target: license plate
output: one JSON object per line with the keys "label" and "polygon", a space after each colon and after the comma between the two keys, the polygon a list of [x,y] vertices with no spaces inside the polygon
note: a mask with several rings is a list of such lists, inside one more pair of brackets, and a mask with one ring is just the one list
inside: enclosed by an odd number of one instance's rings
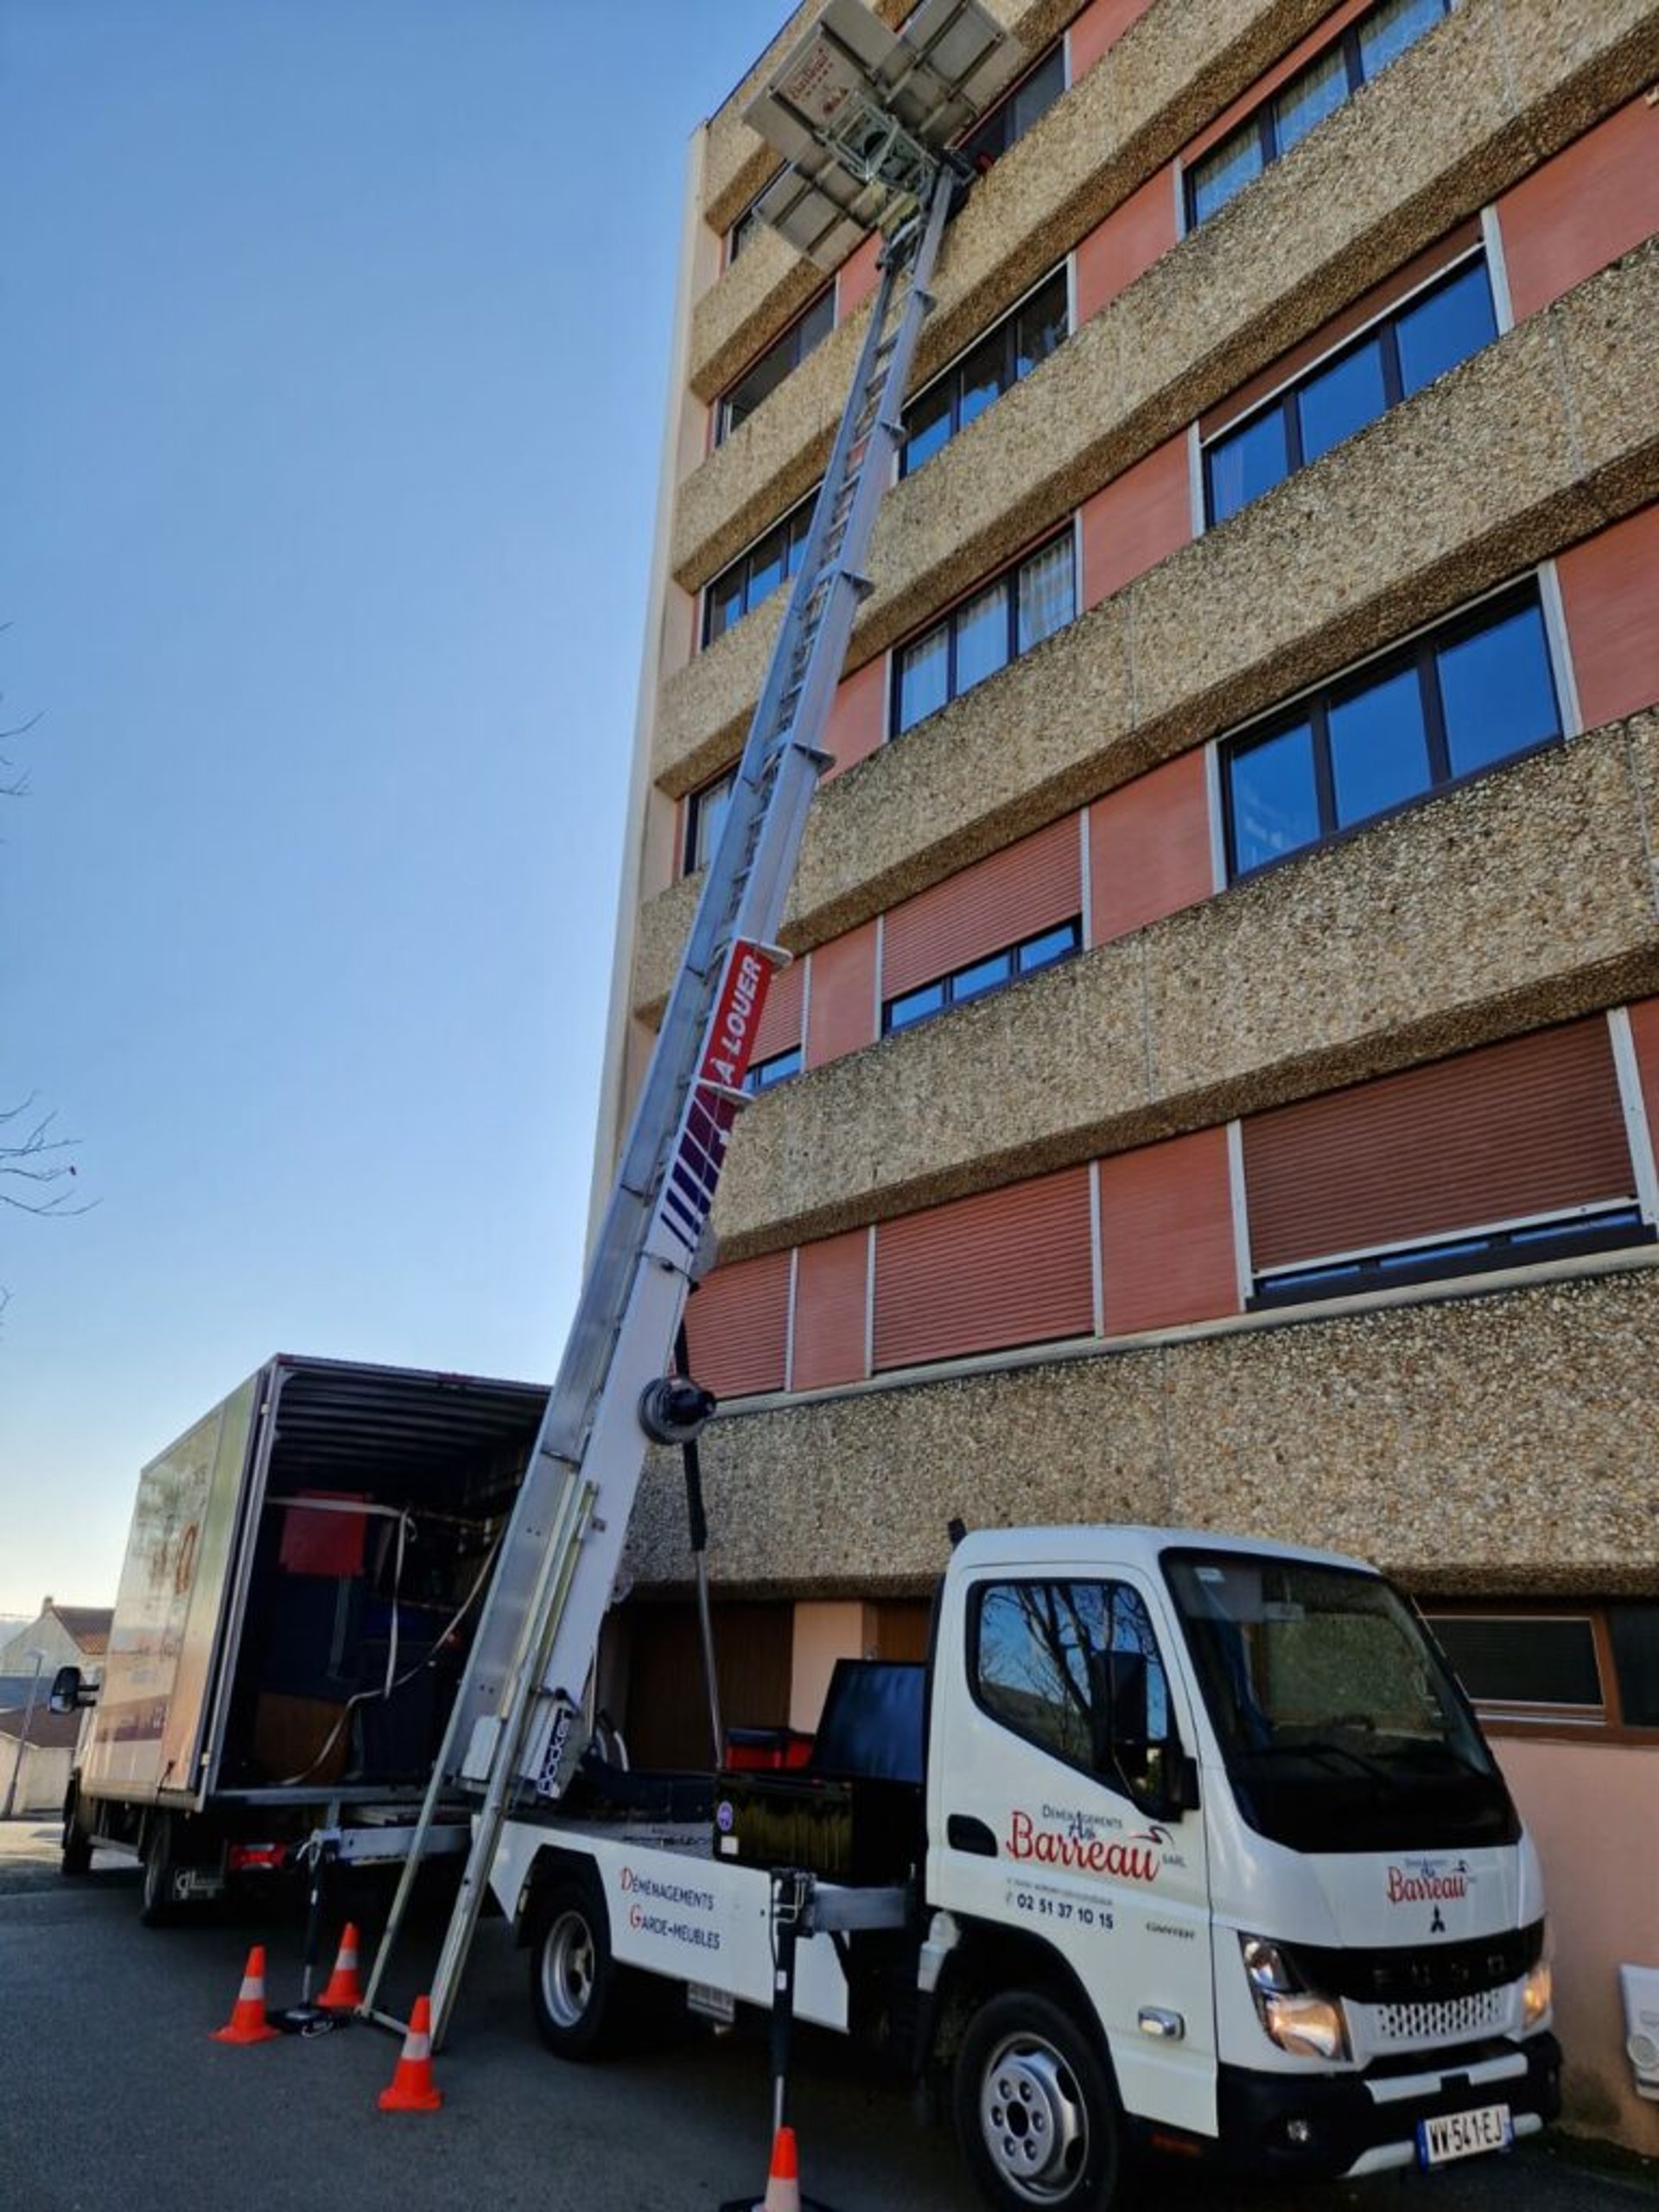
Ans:
{"label": "license plate", "polygon": [[1510,2107],[1505,2104],[1497,2104],[1426,2119],[1418,2124],[1417,2135],[1420,2164],[1427,2168],[1464,2158],[1510,2148],[1514,2139]]}

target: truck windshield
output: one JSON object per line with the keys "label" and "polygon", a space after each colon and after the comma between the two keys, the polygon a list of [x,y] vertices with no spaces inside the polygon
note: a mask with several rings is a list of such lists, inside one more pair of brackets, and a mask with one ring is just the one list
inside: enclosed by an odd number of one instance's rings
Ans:
{"label": "truck windshield", "polygon": [[1243,1816],[1262,1834],[1300,1850],[1351,1852],[1513,1841],[1519,1827],[1508,1793],[1460,1690],[1409,1607],[1385,1580],[1364,1572],[1262,1554],[1192,1550],[1166,1551],[1162,1560],[1215,1732]]}

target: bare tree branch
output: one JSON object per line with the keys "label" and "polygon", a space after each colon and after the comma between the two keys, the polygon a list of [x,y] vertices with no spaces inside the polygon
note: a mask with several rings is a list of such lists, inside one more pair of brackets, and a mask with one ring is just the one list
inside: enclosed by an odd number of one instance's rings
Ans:
{"label": "bare tree branch", "polygon": [[[11,1135],[12,1125],[23,1122],[35,1106],[33,1094],[15,1106],[0,1109],[0,1184],[10,1178],[43,1189],[60,1185],[78,1174],[74,1161],[58,1157],[73,1149],[79,1140],[53,1135],[55,1115],[49,1111]],[[29,1197],[0,1187],[0,1205],[38,1215],[72,1215],[87,1212],[97,1201],[81,1200],[67,1188],[52,1188],[50,1196]]]}

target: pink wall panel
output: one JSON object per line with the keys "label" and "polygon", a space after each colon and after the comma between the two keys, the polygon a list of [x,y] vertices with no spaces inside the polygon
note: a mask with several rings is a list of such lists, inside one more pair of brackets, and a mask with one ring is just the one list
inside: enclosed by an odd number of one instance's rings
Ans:
{"label": "pink wall panel", "polygon": [[833,698],[824,747],[833,757],[832,766],[824,772],[826,781],[875,752],[881,744],[885,732],[887,664],[886,655],[879,655],[842,680]]}
{"label": "pink wall panel", "polygon": [[1122,292],[1177,242],[1176,196],[1172,170],[1167,166],[1157,173],[1078,243],[1075,257],[1076,315],[1079,325],[1086,321]]}
{"label": "pink wall panel", "polygon": [[875,988],[876,925],[869,922],[817,948],[812,954],[806,1053],[807,1067],[815,1067],[874,1042],[877,1033]]}
{"label": "pink wall panel", "polygon": [[1225,1129],[1213,1128],[1102,1160],[1100,1168],[1104,1329],[1109,1337],[1216,1318],[1239,1311]]}
{"label": "pink wall panel", "polygon": [[836,275],[836,321],[845,321],[864,302],[873,296],[880,282],[876,262],[882,242],[880,232],[874,232],[851,253]]}
{"label": "pink wall panel", "polygon": [[1089,499],[1082,507],[1083,606],[1092,607],[1192,540],[1191,492],[1186,439],[1179,436],[1166,442]]}
{"label": "pink wall panel", "polygon": [[1581,711],[1587,728],[1630,714],[1659,700],[1659,505],[1653,505],[1576,546],[1560,558],[1557,564]]}
{"label": "pink wall panel", "polygon": [[1089,810],[1092,944],[1103,944],[1211,896],[1213,887],[1208,795],[1203,751],[1195,748],[1094,802]]}
{"label": "pink wall panel", "polygon": [[1659,109],[1640,97],[1600,124],[1500,198],[1497,207],[1513,310],[1517,320],[1532,314],[1659,230]]}
{"label": "pink wall panel", "polygon": [[866,1320],[868,1291],[868,1231],[862,1228],[800,1247],[798,1254],[791,1388],[800,1392],[863,1380],[866,1373]]}
{"label": "pink wall panel", "polygon": [[1152,0],[1092,0],[1072,22],[1068,31],[1071,83],[1076,83],[1147,10]]}

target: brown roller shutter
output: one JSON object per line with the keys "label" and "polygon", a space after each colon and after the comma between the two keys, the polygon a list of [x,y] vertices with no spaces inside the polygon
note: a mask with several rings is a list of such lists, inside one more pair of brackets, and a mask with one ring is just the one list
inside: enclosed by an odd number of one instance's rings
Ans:
{"label": "brown roller shutter", "polygon": [[1633,1040],[1650,1135],[1659,1135],[1659,998],[1652,998],[1632,1004],[1629,1010]]}
{"label": "brown roller shutter", "polygon": [[797,1259],[791,1389],[803,1391],[863,1380],[866,1371],[866,1319],[868,1289],[868,1230],[860,1229],[801,1246]]}
{"label": "brown roller shutter", "polygon": [[1252,1261],[1256,1272],[1632,1195],[1633,1178],[1606,1022],[1597,1017],[1489,1047],[1249,1119],[1243,1133]]}
{"label": "brown roller shutter", "polygon": [[1089,1334],[1093,1313],[1088,1170],[1079,1166],[879,1224],[876,1234],[874,1360],[877,1369]]}
{"label": "brown roller shutter", "polygon": [[721,1398],[740,1397],[784,1389],[791,1255],[785,1250],[713,1269],[687,1304],[686,1321],[692,1374]]}
{"label": "brown roller shutter", "polygon": [[752,1065],[774,1057],[802,1044],[804,989],[807,963],[798,958],[772,976],[752,1052]]}
{"label": "brown roller shutter", "polygon": [[962,871],[889,912],[885,921],[881,991],[884,1000],[892,998],[1081,912],[1081,841],[1077,817],[1074,814]]}

